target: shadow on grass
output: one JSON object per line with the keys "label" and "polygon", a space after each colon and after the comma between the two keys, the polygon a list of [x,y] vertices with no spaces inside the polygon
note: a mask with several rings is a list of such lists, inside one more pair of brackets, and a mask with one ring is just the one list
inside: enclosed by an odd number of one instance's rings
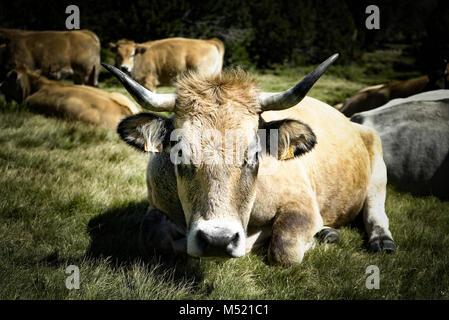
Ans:
{"label": "shadow on grass", "polygon": [[99,259],[108,259],[114,267],[120,268],[127,267],[136,262],[143,262],[147,265],[149,270],[153,266],[158,265],[160,271],[173,271],[174,279],[187,279],[192,280],[194,284],[198,284],[202,278],[202,272],[200,266],[191,258],[176,258],[164,256],[155,253],[153,256],[144,256],[141,250],[139,240],[139,230],[141,221],[146,213],[148,206],[148,201],[142,201],[140,202],[133,202],[123,207],[113,208],[91,219],[88,224],[88,233],[91,239],[91,243],[86,253],[86,258]]}

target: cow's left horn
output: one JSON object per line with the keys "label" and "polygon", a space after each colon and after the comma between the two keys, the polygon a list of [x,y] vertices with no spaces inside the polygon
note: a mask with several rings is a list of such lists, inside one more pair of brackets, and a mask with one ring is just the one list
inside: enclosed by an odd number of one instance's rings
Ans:
{"label": "cow's left horn", "polygon": [[305,97],[307,93],[315,83],[324,73],[331,64],[338,58],[339,54],[336,53],[323,62],[315,69],[306,76],[306,77],[293,87],[285,91],[277,93],[272,93],[262,92],[259,96],[259,100],[262,110],[262,111],[277,110],[281,110],[290,108],[297,104]]}
{"label": "cow's left horn", "polygon": [[129,93],[133,96],[142,107],[150,110],[158,112],[163,111],[173,111],[175,104],[176,98],[176,94],[158,94],[151,91],[145,88],[123,72],[115,67],[105,63],[102,63],[102,66],[115,76],[124,86]]}

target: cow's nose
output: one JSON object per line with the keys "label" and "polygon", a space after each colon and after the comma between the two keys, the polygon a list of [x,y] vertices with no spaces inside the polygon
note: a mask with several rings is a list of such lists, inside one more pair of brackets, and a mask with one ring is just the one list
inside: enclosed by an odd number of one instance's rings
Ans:
{"label": "cow's nose", "polygon": [[233,251],[238,245],[240,236],[238,232],[226,232],[224,231],[217,234],[210,234],[205,232],[199,229],[196,236],[197,238],[197,242],[203,253],[203,256],[216,257],[230,257],[234,256]]}
{"label": "cow's nose", "polygon": [[125,72],[129,72],[129,67],[124,65],[123,65],[121,66],[120,67],[121,71]]}

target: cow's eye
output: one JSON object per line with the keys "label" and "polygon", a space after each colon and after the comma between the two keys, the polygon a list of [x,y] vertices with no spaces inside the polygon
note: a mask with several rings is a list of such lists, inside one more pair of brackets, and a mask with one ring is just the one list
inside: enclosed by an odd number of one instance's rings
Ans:
{"label": "cow's eye", "polygon": [[257,169],[259,164],[258,153],[255,154],[255,155],[249,158],[245,158],[243,165],[243,167],[251,170],[255,170]]}

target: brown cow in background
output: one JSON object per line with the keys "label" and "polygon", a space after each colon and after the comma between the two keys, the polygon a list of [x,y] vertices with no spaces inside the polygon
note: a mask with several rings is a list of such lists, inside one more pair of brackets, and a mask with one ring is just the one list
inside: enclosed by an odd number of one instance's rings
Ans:
{"label": "brown cow in background", "polygon": [[111,128],[116,128],[119,122],[125,117],[138,113],[139,109],[132,101],[125,96],[119,93],[111,93],[92,87],[80,85],[72,85],[48,79],[31,72],[27,68],[22,66],[9,72],[4,82],[1,87],[1,91],[5,94],[7,101],[14,100],[20,103],[24,101],[32,111],[43,114],[92,123]]}
{"label": "brown cow in background", "polygon": [[86,84],[94,86],[98,86],[98,79],[100,64],[100,40],[94,33],[88,30],[64,31],[30,31],[2,28],[0,32],[0,57],[5,73],[21,65],[25,66],[32,71],[36,71],[51,78],[59,80],[67,75],[73,75],[74,82],[78,84]]}
{"label": "brown cow in background", "polygon": [[224,49],[224,44],[220,40],[215,38],[207,40],[180,38],[169,38],[138,44],[133,41],[124,39],[109,44],[110,48],[116,53],[116,66],[125,72],[129,73],[134,79],[147,88],[154,91],[157,86],[164,85],[172,85],[178,76],[184,72],[190,70],[212,76],[216,75],[221,72],[223,63]]}
{"label": "brown cow in background", "polygon": [[418,93],[439,89],[444,89],[449,87],[449,76],[448,72],[449,68],[449,63],[443,72],[436,72],[429,75],[414,78],[404,81],[396,82],[368,87],[361,90],[351,97],[346,99],[343,103],[333,106],[349,117],[353,115],[353,114],[374,109],[385,104],[392,99],[405,98]]}

